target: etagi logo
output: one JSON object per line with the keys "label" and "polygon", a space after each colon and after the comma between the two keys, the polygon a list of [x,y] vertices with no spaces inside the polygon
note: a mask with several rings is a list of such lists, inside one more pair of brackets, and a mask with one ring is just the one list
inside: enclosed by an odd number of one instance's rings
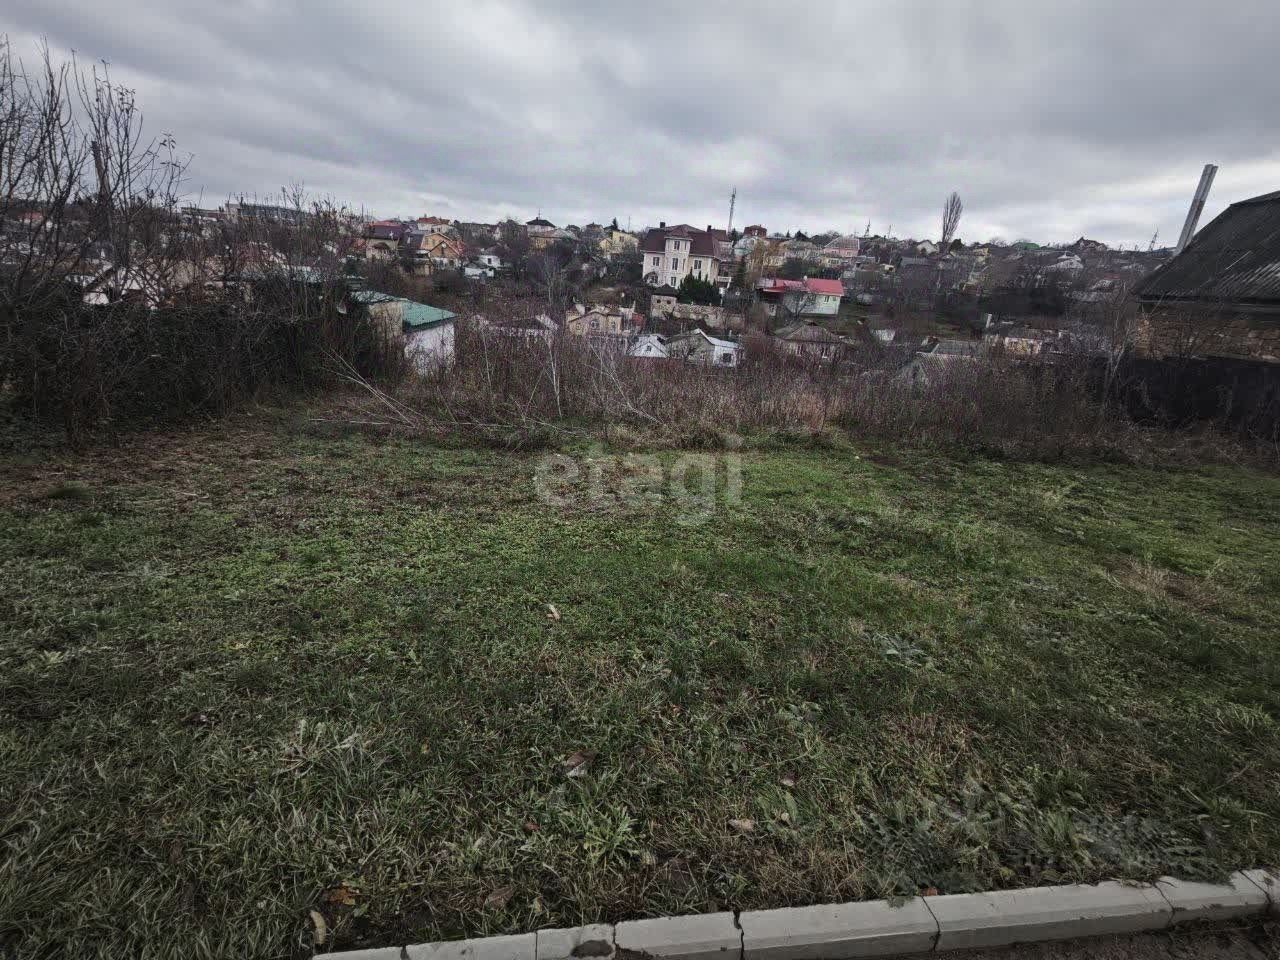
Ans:
{"label": "etagi logo", "polygon": [[619,504],[630,509],[648,509],[665,512],[680,526],[695,526],[708,521],[717,511],[740,504],[742,494],[742,458],[737,452],[714,453],[683,453],[665,458],[655,454],[628,454],[613,456],[572,456],[564,454],[551,454],[540,459],[534,474],[534,485],[538,499],[546,505],[561,509],[590,509]]}

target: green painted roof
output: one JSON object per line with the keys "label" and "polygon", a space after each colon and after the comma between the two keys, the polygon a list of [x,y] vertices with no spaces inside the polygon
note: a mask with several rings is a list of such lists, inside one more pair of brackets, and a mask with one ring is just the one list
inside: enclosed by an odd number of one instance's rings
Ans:
{"label": "green painted roof", "polygon": [[352,292],[352,299],[368,304],[397,302],[403,304],[402,311],[403,326],[406,331],[426,329],[447,321],[455,319],[456,315],[450,311],[387,294],[365,289]]}
{"label": "green painted roof", "polygon": [[424,304],[406,300],[403,315],[403,322],[406,329],[424,329],[454,319],[456,315],[449,311]]}

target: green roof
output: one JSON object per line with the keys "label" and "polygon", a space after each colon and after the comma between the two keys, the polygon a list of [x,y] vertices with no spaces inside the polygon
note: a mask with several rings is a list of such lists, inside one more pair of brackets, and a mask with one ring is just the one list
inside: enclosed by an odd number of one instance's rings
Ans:
{"label": "green roof", "polygon": [[369,290],[360,290],[352,292],[352,299],[368,304],[397,302],[402,304],[402,316],[403,326],[406,331],[427,329],[447,321],[455,319],[456,315],[450,311],[391,295]]}
{"label": "green roof", "polygon": [[403,315],[403,322],[406,329],[424,329],[454,319],[456,315],[449,311],[424,304],[406,300]]}

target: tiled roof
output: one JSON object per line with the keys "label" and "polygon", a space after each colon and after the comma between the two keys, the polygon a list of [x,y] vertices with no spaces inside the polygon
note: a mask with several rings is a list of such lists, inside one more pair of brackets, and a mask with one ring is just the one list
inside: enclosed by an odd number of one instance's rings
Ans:
{"label": "tiled roof", "polygon": [[718,244],[726,239],[727,235],[724,230],[714,229],[710,231],[700,230],[685,224],[681,224],[670,227],[649,229],[641,240],[640,248],[643,253],[656,254],[664,253],[666,240],[670,238],[686,239],[690,241],[690,255],[695,256],[720,257]]}

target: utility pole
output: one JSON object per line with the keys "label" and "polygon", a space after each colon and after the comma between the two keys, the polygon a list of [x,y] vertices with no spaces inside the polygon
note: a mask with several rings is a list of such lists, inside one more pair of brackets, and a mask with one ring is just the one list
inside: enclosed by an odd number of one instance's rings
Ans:
{"label": "utility pole", "polygon": [[734,186],[731,193],[728,221],[726,233],[731,233],[736,201],[736,186]]}
{"label": "utility pole", "polygon": [[1218,168],[1213,164],[1206,164],[1203,169],[1201,177],[1190,207],[1174,253],[1176,255],[1182,252],[1193,236]]}

